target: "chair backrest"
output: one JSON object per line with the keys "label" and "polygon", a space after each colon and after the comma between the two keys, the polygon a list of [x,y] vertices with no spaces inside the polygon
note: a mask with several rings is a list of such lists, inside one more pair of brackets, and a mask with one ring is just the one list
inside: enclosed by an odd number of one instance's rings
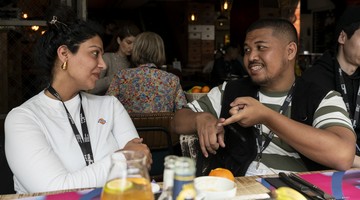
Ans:
{"label": "chair backrest", "polygon": [[[174,112],[159,112],[155,113],[131,113],[129,114],[134,124],[138,131],[140,137],[144,138],[144,143],[148,145],[150,149],[162,149],[170,147],[169,146],[173,146],[179,143],[179,136],[175,132],[172,125],[174,114]],[[166,134],[168,131],[169,135]],[[169,138],[171,138],[170,140],[169,142]]]}
{"label": "chair backrest", "polygon": [[140,137],[144,139],[143,143],[147,144],[152,154],[153,164],[150,173],[151,178],[157,181],[163,181],[162,179],[164,167],[164,158],[168,155],[174,154],[174,146],[179,143],[179,137],[173,129],[172,123],[174,115],[174,112],[160,112],[156,113],[130,113],[130,116],[138,132]]}

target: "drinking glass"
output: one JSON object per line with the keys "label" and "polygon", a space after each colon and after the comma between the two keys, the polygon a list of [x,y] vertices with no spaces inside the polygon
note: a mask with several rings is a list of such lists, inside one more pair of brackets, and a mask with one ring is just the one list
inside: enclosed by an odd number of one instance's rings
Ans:
{"label": "drinking glass", "polygon": [[146,165],[146,157],[144,153],[139,151],[122,150],[114,153],[111,158],[112,160],[112,165],[108,176],[107,181],[103,189],[101,197],[102,200],[136,200],[153,200],[154,196],[151,189],[151,185],[148,172]]}

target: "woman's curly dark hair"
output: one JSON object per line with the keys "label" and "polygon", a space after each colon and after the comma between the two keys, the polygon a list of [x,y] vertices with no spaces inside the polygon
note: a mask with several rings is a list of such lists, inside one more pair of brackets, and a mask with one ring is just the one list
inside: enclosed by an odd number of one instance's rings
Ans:
{"label": "woman's curly dark hair", "polygon": [[69,50],[74,54],[78,51],[80,44],[93,37],[99,35],[99,33],[96,28],[97,26],[89,22],[76,18],[76,14],[71,8],[67,6],[58,5],[49,9],[48,13],[46,14],[47,28],[46,32],[39,38],[35,46],[34,51],[34,61],[37,66],[45,70],[48,76],[50,82],[52,78],[52,72],[55,62],[57,58],[57,50],[61,45],[66,45]]}

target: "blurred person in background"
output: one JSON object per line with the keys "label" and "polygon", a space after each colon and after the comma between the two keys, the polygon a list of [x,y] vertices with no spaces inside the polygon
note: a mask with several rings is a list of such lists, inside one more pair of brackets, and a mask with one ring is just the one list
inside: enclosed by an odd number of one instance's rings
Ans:
{"label": "blurred person in background", "polygon": [[119,25],[119,27],[116,33],[113,38],[111,43],[107,49],[105,49],[106,53],[102,56],[107,66],[107,68],[101,72],[100,78],[96,83],[96,87],[88,92],[100,95],[104,95],[108,88],[113,77],[117,72],[118,70],[128,68],[130,67],[130,58],[132,53],[133,45],[135,38],[140,32],[139,28],[134,24],[130,22],[126,21]]}
{"label": "blurred person in background", "polygon": [[135,40],[131,60],[135,68],[123,69],[119,70],[113,79],[106,94],[114,96],[120,100],[129,113],[134,113],[169,112],[173,112],[183,107],[186,103],[185,95],[180,84],[179,78],[173,74],[160,69],[160,67],[166,63],[166,60],[164,44],[162,38],[157,34],[153,32],[145,32],[138,35]]}
{"label": "blurred person in background", "polygon": [[234,46],[230,44],[229,44],[224,47],[225,52],[222,56],[215,58],[212,70],[211,71],[210,81],[212,86],[216,86],[221,84],[225,81],[228,80],[241,78],[248,75],[243,65],[242,57],[240,53],[240,49],[236,46]]}
{"label": "blurred person in background", "polygon": [[108,46],[112,44],[111,43],[118,29],[118,27],[117,22],[116,22],[113,20],[106,20],[103,22],[104,32],[101,36],[103,43],[103,44],[105,51],[110,47]]}

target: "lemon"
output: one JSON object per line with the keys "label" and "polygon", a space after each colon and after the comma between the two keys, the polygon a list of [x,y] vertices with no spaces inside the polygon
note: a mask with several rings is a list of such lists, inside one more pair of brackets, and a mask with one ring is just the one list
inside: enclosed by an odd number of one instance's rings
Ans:
{"label": "lemon", "polygon": [[104,192],[106,193],[110,193],[114,194],[123,192],[128,190],[132,188],[133,187],[133,183],[130,181],[123,179],[115,179],[108,182],[107,182],[104,188]]}
{"label": "lemon", "polygon": [[136,177],[132,177],[127,179],[129,180],[136,185],[149,185],[150,183],[147,179],[143,178]]}
{"label": "lemon", "polygon": [[184,184],[181,191],[180,192],[176,198],[176,200],[182,200],[191,199],[195,199],[195,198],[197,194],[196,195],[196,190],[194,189],[194,185],[192,184]]}
{"label": "lemon", "polygon": [[279,187],[279,188],[275,190],[276,200],[307,200],[302,194],[294,189],[293,189],[289,187]]}

